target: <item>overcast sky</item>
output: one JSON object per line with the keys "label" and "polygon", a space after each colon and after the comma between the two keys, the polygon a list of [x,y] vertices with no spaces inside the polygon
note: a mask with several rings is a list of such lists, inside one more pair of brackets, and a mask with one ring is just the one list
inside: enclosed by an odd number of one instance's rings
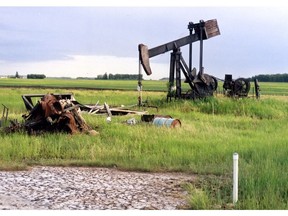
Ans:
{"label": "overcast sky", "polygon": [[[10,7],[0,6],[0,75],[15,75],[17,70],[20,75],[35,74],[43,74],[47,76],[70,77],[95,77],[100,74],[109,73],[114,74],[119,73],[138,74],[138,44],[143,43],[150,48],[169,42],[188,35],[189,33],[187,26],[190,21],[196,23],[203,20],[217,19],[221,34],[208,40],[204,41],[204,59],[203,64],[206,73],[213,75],[223,80],[226,74],[232,74],[233,78],[244,77],[249,77],[260,74],[288,73],[288,58],[287,54],[288,46],[288,17],[287,8],[281,6],[255,6],[251,7],[223,6],[194,6],[179,7],[160,7],[152,6],[148,7],[116,6],[109,7],[91,6],[84,7],[76,6],[32,7],[26,6]],[[144,79],[157,79],[169,76],[170,51],[150,59],[150,64],[153,72],[151,76],[144,75]],[[199,41],[193,44],[193,66],[199,70]],[[188,64],[188,45],[181,48],[184,58]]]}

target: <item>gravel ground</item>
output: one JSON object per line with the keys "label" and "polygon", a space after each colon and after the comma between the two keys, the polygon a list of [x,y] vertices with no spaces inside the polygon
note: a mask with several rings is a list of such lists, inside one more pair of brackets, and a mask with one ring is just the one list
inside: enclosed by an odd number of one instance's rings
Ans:
{"label": "gravel ground", "polygon": [[68,210],[80,210],[84,209],[91,210],[114,210],[134,209],[168,210],[181,209],[186,204],[185,199],[186,192],[181,188],[182,183],[193,181],[194,176],[177,173],[152,173],[124,172],[114,169],[98,168],[60,167],[33,167],[30,171],[0,172],[0,210],[7,210],[34,209],[38,210],[45,209]]}

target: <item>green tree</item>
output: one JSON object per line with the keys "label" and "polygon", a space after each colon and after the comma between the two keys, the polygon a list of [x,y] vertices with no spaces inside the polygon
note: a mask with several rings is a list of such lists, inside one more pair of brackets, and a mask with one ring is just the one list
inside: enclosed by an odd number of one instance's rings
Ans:
{"label": "green tree", "polygon": [[108,78],[107,72],[103,75],[103,79],[105,80],[109,79]]}
{"label": "green tree", "polygon": [[16,78],[20,78],[18,71],[16,71],[15,79]]}

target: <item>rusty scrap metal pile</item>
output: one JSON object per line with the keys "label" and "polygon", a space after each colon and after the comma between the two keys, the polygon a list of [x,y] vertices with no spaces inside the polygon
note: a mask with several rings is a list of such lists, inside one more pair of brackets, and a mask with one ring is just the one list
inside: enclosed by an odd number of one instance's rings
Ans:
{"label": "rusty scrap metal pile", "polygon": [[[71,99],[63,99],[61,95],[45,94],[38,102],[34,107],[26,97],[24,101],[27,109],[29,107],[30,112],[21,116],[25,119],[23,124],[13,121],[11,121],[11,125],[5,130],[8,132],[13,132],[23,130],[23,129],[29,133],[27,134],[40,134],[44,132],[64,132],[72,134],[79,132],[83,132],[93,134],[97,133],[87,124],[82,116],[81,116],[79,107],[76,103],[76,106]],[[29,103],[30,107],[26,105]]]}
{"label": "rusty scrap metal pile", "polygon": [[[70,134],[83,133],[94,135],[99,134],[89,126],[81,115],[82,112],[86,112],[89,114],[94,114],[107,115],[107,122],[111,122],[111,117],[114,115],[121,115],[134,114],[141,115],[141,122],[150,123],[158,127],[168,127],[170,128],[181,127],[181,123],[179,119],[175,119],[170,116],[147,114],[147,111],[136,111],[118,107],[110,108],[106,102],[102,105],[98,105],[98,101],[95,105],[85,105],[76,101],[72,93],[68,93],[64,94],[35,94],[21,95],[28,113],[22,115],[24,121],[20,123],[16,120],[10,120],[10,125],[4,128],[5,133],[9,133],[25,131],[30,135],[36,135],[48,132],[62,132]],[[7,122],[8,108],[5,107],[7,111],[3,110],[3,116],[1,120],[3,124]],[[126,121],[127,125],[132,125],[138,123],[134,117]],[[34,97],[40,97],[40,100],[37,101],[36,105],[33,104],[32,99]]]}

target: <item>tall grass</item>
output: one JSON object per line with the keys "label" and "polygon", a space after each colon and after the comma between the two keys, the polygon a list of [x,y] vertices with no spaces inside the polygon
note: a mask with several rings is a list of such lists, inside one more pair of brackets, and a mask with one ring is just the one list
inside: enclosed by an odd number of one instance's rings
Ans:
{"label": "tall grass", "polygon": [[[149,103],[158,106],[159,110],[146,107],[134,107],[134,109],[145,110],[152,114],[170,115],[174,118],[180,119],[183,127],[173,129],[140,122],[140,116],[135,115],[121,116],[112,116],[112,122],[107,124],[105,115],[91,115],[86,113],[82,114],[87,123],[100,133],[96,136],[91,136],[84,134],[69,135],[65,134],[46,134],[39,136],[29,136],[25,133],[16,133],[10,134],[0,133],[0,169],[18,169],[32,165],[95,166],[114,167],[125,170],[158,171],[176,171],[197,174],[198,178],[188,190],[191,194],[190,199],[192,209],[212,209],[227,208],[232,199],[232,154],[237,151],[239,155],[239,200],[236,206],[231,207],[238,209],[288,209],[288,193],[287,159],[288,149],[287,144],[288,136],[287,119],[288,101],[270,97],[259,100],[248,98],[237,100],[220,96],[199,101],[184,101],[180,100],[166,103],[165,93],[145,93],[149,98]],[[101,103],[116,104],[132,104],[137,101],[137,92],[107,91],[93,91],[73,90],[78,101],[82,103],[95,103],[98,99]],[[19,94],[38,92],[34,89],[9,90],[10,97],[5,96],[7,89],[1,89],[1,103],[11,106],[11,116],[21,118],[20,113],[25,112],[24,105]],[[129,125],[125,122],[130,118],[134,118],[139,122],[135,125]]]}

